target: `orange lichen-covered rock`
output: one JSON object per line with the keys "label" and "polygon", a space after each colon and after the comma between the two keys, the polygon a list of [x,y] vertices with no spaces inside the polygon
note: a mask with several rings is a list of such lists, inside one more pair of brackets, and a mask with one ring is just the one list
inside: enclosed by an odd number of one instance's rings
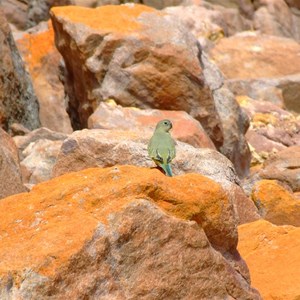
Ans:
{"label": "orange lichen-covered rock", "polygon": [[300,273],[300,228],[291,226],[276,226],[264,220],[260,220],[254,222],[242,225],[238,227],[239,235],[239,240],[238,249],[249,267],[252,282],[253,286],[259,290],[264,300],[271,300],[275,299],[282,300],[294,300],[300,298],[300,287],[299,283]]}
{"label": "orange lichen-covered rock", "polygon": [[[88,169],[80,172],[67,174],[36,186],[29,193],[3,199],[0,203],[0,232],[1,236],[0,259],[0,296],[21,297],[26,291],[34,299],[56,295],[66,299],[76,298],[80,295],[91,296],[101,292],[113,298],[114,293],[141,294],[149,294],[155,290],[158,295],[153,299],[161,299],[175,288],[179,294],[188,295],[190,289],[178,283],[192,278],[198,295],[216,295],[223,298],[228,294],[251,299],[259,299],[258,295],[250,286],[246,269],[239,269],[244,278],[236,273],[235,267],[244,265],[236,251],[237,237],[236,224],[232,206],[220,185],[205,177],[195,174],[189,174],[171,178],[165,176],[157,170],[126,166],[105,169]],[[165,213],[150,207],[148,201],[160,207]],[[160,278],[168,277],[174,278],[162,289],[166,282]],[[189,237],[186,241],[183,237],[186,233]],[[102,287],[103,279],[106,283],[106,288]],[[196,221],[193,226],[188,220]],[[195,259],[195,255],[199,252],[200,257]],[[139,199],[148,200],[141,203]]]}
{"label": "orange lichen-covered rock", "polygon": [[253,188],[252,193],[252,199],[255,203],[259,210],[259,211],[263,218],[277,225],[287,225],[300,226],[300,204],[298,200],[287,190],[283,186],[279,185],[276,181],[270,180],[263,180],[256,183]]}
{"label": "orange lichen-covered rock", "polygon": [[17,41],[17,45],[25,62],[27,68],[32,78],[33,86],[39,102],[39,115],[42,126],[46,127],[52,130],[68,133],[72,132],[71,126],[64,102],[64,88],[59,78],[59,65],[62,58],[55,46],[54,41],[54,33],[53,28],[50,22],[48,22],[47,26],[40,32],[24,35],[23,38]]}

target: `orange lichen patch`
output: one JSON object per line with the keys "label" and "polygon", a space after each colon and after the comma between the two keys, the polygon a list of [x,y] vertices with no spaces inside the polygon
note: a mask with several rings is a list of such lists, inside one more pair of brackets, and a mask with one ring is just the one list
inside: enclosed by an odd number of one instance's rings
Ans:
{"label": "orange lichen patch", "polygon": [[32,34],[27,34],[21,39],[17,41],[17,45],[19,50],[22,54],[22,58],[23,57],[29,69],[31,76],[35,77],[38,71],[43,63],[43,59],[47,56],[53,51],[57,51],[54,44],[54,33],[53,28],[50,22],[48,22],[49,30],[40,33]]}
{"label": "orange lichen patch", "polygon": [[261,180],[253,186],[252,196],[251,194],[252,199],[255,203],[259,210],[263,212],[263,217],[267,220],[277,225],[289,225],[300,226],[300,204],[298,200],[290,192],[273,180]]}
{"label": "orange lichen patch", "polygon": [[66,18],[75,23],[81,23],[94,29],[99,30],[106,32],[116,32],[123,33],[135,31],[141,28],[141,24],[138,23],[136,19],[139,15],[145,12],[155,12],[159,15],[159,12],[153,8],[143,5],[136,4],[132,5],[110,5],[98,7],[94,9],[82,7],[75,6],[55,7],[51,9],[51,13],[55,15],[56,18],[61,17]]}
{"label": "orange lichen patch", "polygon": [[227,215],[227,221],[231,205],[220,185],[207,178],[197,174],[188,174],[171,178],[167,177],[156,169],[149,169],[130,166],[122,166],[104,169],[95,168],[67,174],[35,186],[31,192],[11,196],[0,201],[0,275],[13,271],[18,272],[28,268],[45,275],[50,275],[73,255],[80,250],[86,240],[90,239],[96,227],[99,222],[107,223],[108,214],[121,210],[126,204],[136,199],[147,199],[154,202],[171,214],[179,218],[201,220],[203,228],[209,224],[214,223],[216,228],[222,228],[224,221],[222,216]]}
{"label": "orange lichen patch", "polygon": [[300,298],[300,287],[299,283],[300,273],[300,228],[291,226],[276,226],[264,220],[260,220],[255,222],[242,225],[238,227],[239,235],[239,240],[238,249],[242,257],[245,259],[250,271],[252,285],[259,290],[264,300],[292,300]]}

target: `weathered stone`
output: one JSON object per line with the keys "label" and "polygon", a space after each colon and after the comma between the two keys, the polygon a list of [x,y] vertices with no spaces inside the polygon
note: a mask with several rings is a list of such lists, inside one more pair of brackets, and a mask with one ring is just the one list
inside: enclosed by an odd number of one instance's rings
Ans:
{"label": "weathered stone", "polygon": [[22,169],[23,182],[30,185],[49,180],[51,177],[53,167],[56,161],[58,155],[60,151],[61,146],[63,142],[62,140],[56,140],[40,139],[36,141],[29,144],[22,152],[22,157],[24,157],[20,164]]}
{"label": "weathered stone", "polygon": [[[223,85],[223,78],[214,65],[206,57],[199,47],[197,41],[179,21],[175,18],[148,7],[140,5],[125,5],[101,7],[95,10],[75,7],[57,8],[52,9],[52,18],[56,35],[56,44],[66,63],[65,89],[69,97],[69,112],[74,129],[86,127],[88,118],[95,110],[101,101],[111,98],[123,106],[134,106],[142,108],[155,108],[171,110],[184,110],[199,121],[215,145],[219,149],[232,160],[239,175],[245,176],[248,170],[247,163],[250,155],[243,137],[245,123],[242,115],[228,90]],[[233,115],[238,114],[230,121],[222,114],[222,105],[228,105],[228,111]],[[229,126],[231,130],[225,134],[228,141],[224,141],[225,132],[221,129]],[[111,22],[118,18],[118,23]],[[109,13],[110,19],[105,18]]]}
{"label": "weathered stone", "polygon": [[280,300],[292,300],[300,297],[300,287],[298,283],[300,275],[300,228],[291,226],[276,226],[264,220],[260,220],[255,222],[239,226],[239,241],[238,248],[243,258],[245,258],[250,270],[252,285],[258,289],[265,300],[277,299]]}
{"label": "weathered stone", "polygon": [[300,63],[298,59],[300,48],[300,44],[291,39],[273,36],[264,35],[260,35],[252,33],[247,33],[245,34],[239,34],[228,38],[224,38],[210,51],[210,55],[221,70],[227,79],[248,79],[271,78],[283,77],[287,75],[298,74],[300,69]]}
{"label": "weathered stone", "polygon": [[28,75],[25,71],[22,60],[17,49],[7,22],[0,8],[0,90],[0,126],[6,130],[9,130],[11,124],[17,122],[32,130],[40,126],[38,112],[38,103],[32,87],[32,84]]}
{"label": "weathered stone", "polygon": [[18,151],[14,142],[11,137],[7,134],[0,128],[0,199],[8,196],[26,191],[26,189],[23,184],[22,181],[20,168],[18,155]]}
{"label": "weathered stone", "polygon": [[[237,242],[236,227],[232,207],[222,188],[211,180],[196,174],[189,174],[173,178],[166,177],[158,171],[127,166],[105,169],[92,169],[65,175],[34,187],[31,193],[4,199],[0,203],[0,226],[4,226],[7,234],[2,235],[2,246],[0,250],[0,296],[7,298],[17,298],[44,299],[49,297],[61,299],[91,298],[116,299],[149,297],[153,299],[184,298],[213,298],[260,299],[259,294],[249,286],[250,281],[247,269],[235,248]],[[18,278],[22,278],[22,284],[18,284]]]}
{"label": "weathered stone", "polygon": [[59,78],[59,67],[61,59],[61,56],[54,45],[54,35],[52,27],[49,22],[46,28],[41,29],[44,31],[25,35],[23,38],[18,40],[17,43],[19,49],[28,69],[32,79],[34,89],[39,102],[39,115],[42,126],[58,132],[71,133],[72,129],[65,105],[64,88]]}
{"label": "weathered stone", "polygon": [[280,181],[286,184],[295,192],[300,192],[300,146],[292,146],[277,153],[271,156],[265,161],[262,169],[259,173],[262,178],[267,179],[271,179]]}
{"label": "weathered stone", "polygon": [[253,19],[253,25],[255,29],[264,34],[281,36],[291,38],[295,38],[292,16],[292,14],[288,6],[284,0],[257,0],[256,3],[257,9],[254,14]]}
{"label": "weathered stone", "polygon": [[282,107],[299,112],[299,107],[300,67],[299,58],[300,48],[299,44],[295,40],[280,37],[252,34],[240,34],[232,37],[223,39],[210,51],[210,55],[215,62],[224,74],[227,79],[226,84],[235,95],[246,95],[254,99],[262,100],[272,102]]}
{"label": "weathered stone", "polygon": [[6,17],[8,22],[15,25],[17,29],[22,30],[26,29],[27,17],[27,5],[26,1],[12,0],[1,0],[0,3],[0,9],[2,9]]}
{"label": "weathered stone", "polygon": [[13,138],[16,144],[19,151],[20,159],[23,160],[25,156],[21,153],[31,144],[33,144],[39,140],[61,141],[62,141],[67,138],[67,135],[59,132],[55,132],[43,127],[38,129],[37,129],[24,136],[16,136]]}
{"label": "weathered stone", "polygon": [[145,137],[150,139],[154,131],[157,122],[163,119],[169,119],[173,122],[172,134],[175,139],[190,144],[195,147],[202,147],[216,149],[213,143],[209,138],[199,122],[194,119],[184,111],[168,111],[149,109],[139,110],[141,109],[126,107],[124,108],[113,101],[101,102],[96,110],[88,119],[88,127],[91,129],[95,129],[99,128],[104,129],[114,129],[136,131],[145,135]]}
{"label": "weathered stone", "polygon": [[271,180],[263,180],[256,183],[253,188],[252,194],[251,196],[257,207],[260,214],[264,219],[277,225],[291,225],[300,227],[300,203],[293,195],[293,194],[286,189],[275,181]]}
{"label": "weathered stone", "polygon": [[[76,131],[63,142],[61,149],[56,162],[53,168],[53,176],[58,176],[66,173],[80,170],[91,167],[108,167],[116,165],[132,165],[148,167],[154,167],[155,165],[148,156],[147,149],[148,138],[142,133],[126,131],[93,129],[95,130],[88,130]],[[177,141],[176,151],[178,156],[172,162],[173,173],[176,175],[187,173],[198,173],[209,177],[221,184],[228,194],[234,206],[238,222],[242,223],[258,219],[257,209],[251,200],[246,197],[240,187],[238,186],[240,182],[232,164],[227,158],[213,149],[195,148],[189,145]]]}
{"label": "weathered stone", "polygon": [[[68,75],[66,79],[66,88],[70,99],[69,108],[74,128],[86,127],[88,118],[102,100],[111,98],[123,106],[134,106],[145,108],[149,107],[172,110],[184,110],[200,121],[214,142],[222,143],[222,135],[220,121],[216,112],[210,90],[205,81],[198,58],[199,51],[196,40],[183,27],[179,25],[169,16],[165,16],[150,7],[138,5],[130,6],[108,6],[93,9],[74,7],[56,8],[52,9],[52,19],[56,36],[56,45],[64,58]],[[118,23],[111,22],[118,18]],[[109,14],[109,19],[103,18]],[[199,105],[203,107],[200,111]]]}

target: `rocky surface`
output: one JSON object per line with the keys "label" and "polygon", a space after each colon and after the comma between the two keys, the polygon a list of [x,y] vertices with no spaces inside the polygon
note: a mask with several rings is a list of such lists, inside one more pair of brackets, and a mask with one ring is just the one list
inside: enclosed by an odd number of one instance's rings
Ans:
{"label": "rocky surface", "polygon": [[238,248],[241,254],[245,259],[249,267],[253,286],[258,288],[264,300],[278,299],[282,299],[290,300],[299,298],[300,294],[300,288],[298,283],[298,279],[300,275],[299,260],[300,262],[300,228],[291,226],[276,226],[264,220],[260,220],[255,222],[239,226],[239,243]]}
{"label": "rocky surface", "polygon": [[26,191],[26,189],[22,182],[22,178],[21,173],[17,148],[12,138],[0,128],[0,199],[8,196]]}
{"label": "rocky surface", "polygon": [[154,131],[156,125],[160,120],[169,119],[173,122],[172,135],[175,139],[192,145],[195,147],[199,147],[215,149],[215,146],[208,136],[199,122],[194,119],[188,114],[182,111],[174,111],[147,109],[142,110],[134,107],[123,107],[117,104],[112,100],[110,101],[100,103],[97,109],[88,119],[88,127],[92,129],[100,128],[101,129],[111,129],[135,131],[143,134],[148,139],[150,139]]}
{"label": "rocky surface", "polygon": [[[221,186],[202,176],[194,174],[183,175],[176,178],[169,178],[158,171],[127,166],[104,169],[90,169],[76,173],[71,173],[36,186],[29,193],[4,199],[0,202],[0,212],[6,212],[1,218],[2,238],[0,273],[1,278],[0,297],[37,299],[46,297],[63,298],[101,297],[118,299],[125,298],[149,297],[153,299],[181,297],[207,297],[260,299],[259,295],[250,285],[248,270],[236,250],[237,240],[237,230],[232,206]],[[12,224],[9,228],[4,224]],[[20,285],[18,279],[23,278]]]}
{"label": "rocky surface", "polygon": [[59,66],[62,59],[61,56],[54,45],[54,33],[51,23],[47,23],[39,31],[27,34],[17,41],[17,45],[28,69],[31,75],[33,85],[39,104],[39,114],[41,125],[55,131],[67,133],[71,133],[72,129],[69,117],[66,110],[64,90],[62,82],[60,81]]}
{"label": "rocky surface", "polygon": [[[300,116],[299,104],[300,6],[297,0],[232,0],[132,1],[150,6],[131,4],[121,5],[119,0],[34,1],[2,0],[0,4],[10,24],[0,17],[0,63],[0,124],[12,137],[0,129],[0,299],[261,299],[251,285],[257,288],[265,299],[292,300],[299,299],[299,202],[300,198],[299,179]],[[148,157],[147,144],[157,122],[164,118],[172,119],[174,126],[171,133],[176,140],[177,157],[171,163],[175,176],[171,178],[165,176]],[[38,23],[48,17],[50,6],[71,3],[75,6],[53,8],[51,21]],[[12,39],[16,39],[23,63]],[[39,104],[40,110],[32,109],[32,103]]]}
{"label": "rocky surface", "polygon": [[11,31],[4,15],[0,7],[0,79],[0,127],[6,130],[10,130],[11,123],[19,123],[32,130],[40,126],[38,114],[38,104],[29,75],[26,73],[23,62],[17,49]]}
{"label": "rocky surface", "polygon": [[298,59],[300,51],[299,43],[292,39],[285,38],[268,35],[262,35],[251,33],[237,35],[223,39],[210,51],[210,55],[224,74],[227,79],[226,83],[235,95],[246,95],[252,98],[272,102],[277,105],[284,106],[299,113],[299,106],[297,102],[299,95],[300,64]]}
{"label": "rocky surface", "polygon": [[293,194],[281,185],[279,185],[276,181],[272,180],[262,180],[254,185],[251,197],[255,204],[258,208],[259,212],[264,219],[277,225],[287,225],[300,226],[300,204],[299,200],[294,197]]}
{"label": "rocky surface", "polygon": [[[52,176],[58,176],[69,172],[78,171],[86,168],[95,167],[107,167],[127,164],[148,167],[155,167],[155,165],[148,156],[147,149],[148,138],[143,134],[131,131],[105,130],[87,130],[77,131],[64,140],[56,162],[53,168]],[[177,142],[176,151],[176,157],[172,163],[173,174],[178,175],[188,173],[198,173],[207,176],[220,183],[227,192],[234,206],[239,223],[243,223],[255,220],[259,218],[256,208],[251,200],[247,198],[239,185],[240,182],[232,164],[228,159],[213,149],[195,148],[184,143]]]}
{"label": "rocky surface", "polygon": [[[53,8],[52,13],[52,19],[56,36],[56,45],[66,62],[65,89],[69,98],[69,105],[68,109],[73,127],[77,129],[87,126],[88,117],[94,112],[100,102],[109,98],[124,106],[134,106],[142,108],[155,108],[173,110],[183,110],[189,113],[199,121],[218,149],[232,160],[240,176],[245,176],[248,171],[247,165],[250,158],[249,150],[243,136],[247,127],[247,123],[232,95],[223,85],[223,78],[216,68],[201,51],[195,39],[178,20],[148,7],[140,5],[127,6],[101,7],[93,10],[86,8],[71,7],[65,8]],[[222,106],[225,102],[227,107],[227,114],[223,113]],[[223,131],[222,127],[231,127],[231,131]],[[120,21],[117,24],[110,21],[116,18]],[[231,113],[230,120],[224,117]],[[108,14],[115,17],[106,18]]]}

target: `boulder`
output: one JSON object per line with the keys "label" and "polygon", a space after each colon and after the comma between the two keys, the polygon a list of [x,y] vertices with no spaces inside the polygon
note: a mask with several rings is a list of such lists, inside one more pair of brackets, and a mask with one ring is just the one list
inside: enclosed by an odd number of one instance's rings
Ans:
{"label": "boulder", "polygon": [[1,8],[6,18],[9,23],[14,25],[18,30],[22,30],[26,29],[27,19],[27,1],[11,0],[1,0]]}
{"label": "boulder", "polygon": [[257,7],[253,17],[253,25],[255,29],[264,34],[281,36],[291,38],[296,38],[296,28],[294,28],[293,23],[292,13],[288,6],[284,0],[258,0],[255,4]]}
{"label": "boulder", "polygon": [[263,167],[258,174],[264,179],[268,179],[277,180],[286,184],[295,192],[300,192],[300,146],[293,146],[285,149],[271,156],[264,162]]}
{"label": "boulder", "polygon": [[[290,146],[299,145],[300,137],[300,121],[297,115],[291,113],[270,102],[254,100],[245,96],[237,97],[238,101],[249,117],[251,125],[246,135],[247,140],[255,154],[252,157],[252,162],[255,166],[256,163],[261,163],[272,154],[285,149]],[[258,161],[255,155],[259,157]]]}
{"label": "boulder", "polygon": [[172,134],[175,139],[190,144],[195,147],[201,147],[215,149],[213,142],[209,138],[199,122],[194,119],[188,114],[182,111],[169,111],[150,109],[145,109],[143,110],[132,107],[123,107],[116,104],[113,100],[108,102],[101,102],[95,112],[88,118],[88,127],[91,129],[114,129],[136,131],[144,134],[148,138],[150,139],[154,131],[157,122],[163,119],[169,119],[173,122]]}
{"label": "boulder", "polygon": [[242,256],[246,261],[249,267],[253,286],[258,289],[265,300],[277,299],[280,300],[290,300],[300,298],[300,288],[299,284],[300,272],[300,228],[291,226],[277,226],[264,220],[260,220],[252,223],[242,225],[238,227],[239,235],[239,241],[238,248]]}
{"label": "boulder", "polygon": [[12,123],[19,123],[32,130],[40,126],[38,111],[38,104],[32,85],[30,78],[26,72],[21,58],[17,49],[8,24],[3,13],[0,8],[0,60],[1,64],[0,71],[0,78],[5,79],[0,81],[0,126],[8,132]]}
{"label": "boulder", "polygon": [[271,102],[285,108],[299,112],[299,106],[298,101],[299,97],[300,75],[300,65],[298,57],[300,50],[299,43],[291,39],[273,36],[261,35],[251,33],[243,34],[245,33],[222,39],[210,52],[210,56],[218,66],[224,74],[226,78],[226,84],[235,95],[246,95],[254,99],[262,100]]}
{"label": "boulder", "polygon": [[72,129],[69,117],[66,111],[64,89],[63,85],[59,78],[59,66],[62,59],[61,56],[54,45],[54,33],[51,23],[46,23],[46,28],[42,28],[42,31],[37,30],[30,34],[25,34],[22,38],[17,41],[17,45],[24,60],[32,79],[33,86],[38,100],[40,109],[39,114],[41,125],[55,131],[67,133],[71,133]]}
{"label": "boulder", "polygon": [[256,183],[253,188],[252,193],[252,199],[256,205],[261,216],[266,220],[274,224],[279,225],[291,225],[300,227],[300,204],[298,200],[293,196],[293,194],[275,181],[273,180],[263,180]]}
{"label": "boulder", "polygon": [[[55,32],[55,39],[57,47],[65,61],[65,89],[69,99],[69,112],[73,128],[78,129],[87,127],[87,122],[89,117],[103,100],[112,99],[122,106],[133,106],[141,108],[156,108],[166,110],[183,110],[199,121],[217,148],[234,162],[235,168],[240,176],[244,176],[248,173],[250,153],[243,136],[247,123],[232,95],[223,85],[223,77],[218,72],[216,66],[212,64],[201,50],[197,41],[184,25],[176,18],[146,6],[133,4],[117,6],[105,6],[94,9],[74,7],[57,7],[52,9],[52,20]],[[111,21],[118,18],[118,24]],[[229,114],[235,118],[225,118]],[[229,126],[229,131],[225,132]]]}
{"label": "boulder", "polygon": [[26,189],[22,182],[22,180],[20,168],[17,148],[12,138],[0,128],[0,199],[8,196],[26,191]]}
{"label": "boulder", "polygon": [[29,187],[35,184],[40,182],[49,180],[51,177],[53,167],[55,163],[64,139],[67,138],[67,135],[60,133],[52,131],[46,128],[40,128],[24,136],[15,136],[14,139],[18,148],[21,161],[21,166],[23,182]]}
{"label": "boulder", "polygon": [[[63,143],[52,173],[53,176],[59,176],[63,174],[92,167],[108,167],[118,165],[132,165],[148,167],[155,167],[155,165],[148,156],[147,149],[148,140],[143,133],[134,132],[128,131],[95,129],[89,130],[76,131],[66,139]],[[259,218],[256,207],[250,199],[245,196],[240,186],[240,182],[232,164],[227,158],[215,150],[206,148],[195,148],[182,142],[177,142],[176,150],[177,155],[172,164],[173,174],[178,175],[188,173],[197,173],[202,174],[220,183],[227,193],[233,204],[239,224],[255,220]]]}
{"label": "boulder", "polygon": [[65,299],[88,298],[115,299],[152,297],[150,299],[199,298],[212,298],[261,299],[257,291],[251,288],[247,268],[236,250],[237,238],[237,230],[232,207],[221,186],[209,179],[197,174],[188,174],[174,178],[166,177],[157,170],[152,170],[130,166],[122,166],[104,169],[98,168],[69,174],[35,186],[31,192],[20,196],[7,198],[0,202],[0,224],[3,228],[2,243],[0,250],[0,298],[27,298],[34,299],[57,298]]}

